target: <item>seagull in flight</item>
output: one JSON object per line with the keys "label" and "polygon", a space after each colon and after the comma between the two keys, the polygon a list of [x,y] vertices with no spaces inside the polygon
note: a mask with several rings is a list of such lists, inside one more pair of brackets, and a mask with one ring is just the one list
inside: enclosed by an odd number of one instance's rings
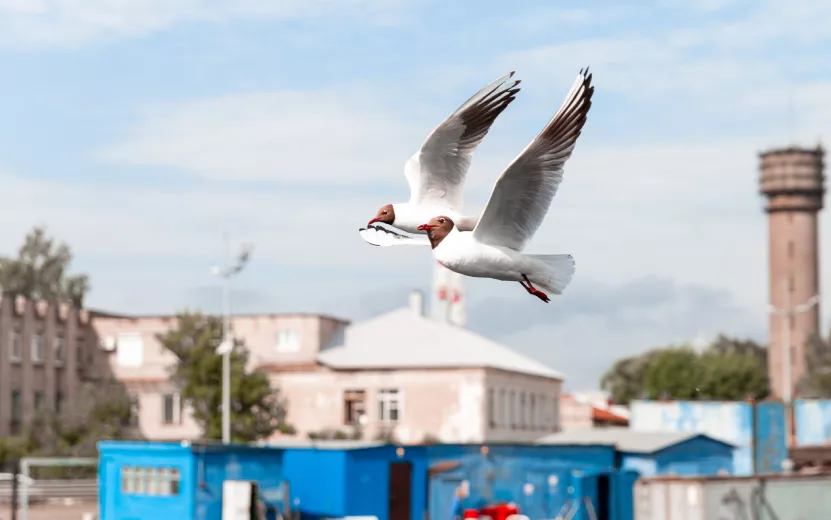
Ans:
{"label": "seagull in flight", "polygon": [[[512,80],[514,75],[512,71],[485,86],[443,121],[427,138],[420,149],[405,163],[405,176],[410,188],[410,198],[408,202],[387,204],[381,207],[365,228],[359,230],[363,239],[373,245],[383,246],[398,245],[430,245],[417,226],[439,214],[452,216],[460,230],[471,231],[478,221],[478,216],[469,216],[462,213],[462,188],[474,153],[496,119],[514,99],[519,90],[519,80]],[[372,224],[385,224],[422,237],[410,237]]]}
{"label": "seagull in flight", "polygon": [[571,281],[575,268],[573,257],[567,254],[533,255],[522,252],[542,223],[563,178],[564,166],[572,153],[586,121],[594,89],[591,85],[592,76],[587,70],[581,71],[561,107],[540,133],[503,172],[496,182],[487,205],[473,230],[469,231],[458,225],[451,214],[439,214],[417,228],[426,232],[436,260],[448,269],[466,276],[519,282],[527,292],[547,303],[551,300],[546,292],[559,295]]}

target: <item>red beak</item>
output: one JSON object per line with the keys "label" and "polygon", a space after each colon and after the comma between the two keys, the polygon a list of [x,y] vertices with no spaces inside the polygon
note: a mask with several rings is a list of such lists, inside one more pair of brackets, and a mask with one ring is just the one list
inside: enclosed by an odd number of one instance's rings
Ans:
{"label": "red beak", "polygon": [[434,228],[438,226],[436,226],[428,224],[423,224],[417,227],[418,230],[426,231]]}
{"label": "red beak", "polygon": [[378,218],[374,218],[370,220],[367,226],[368,227],[372,225],[373,223],[380,222],[380,219]]}

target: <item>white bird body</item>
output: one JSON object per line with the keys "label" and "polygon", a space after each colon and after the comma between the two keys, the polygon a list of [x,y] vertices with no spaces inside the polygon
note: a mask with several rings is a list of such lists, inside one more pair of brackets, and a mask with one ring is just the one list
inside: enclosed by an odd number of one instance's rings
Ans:
{"label": "white bird body", "polygon": [[544,288],[554,294],[561,294],[563,289],[568,285],[574,272],[574,261],[572,255],[529,255],[506,247],[481,243],[475,238],[473,233],[460,231],[454,227],[452,231],[433,249],[434,258],[446,268],[463,275],[480,278],[490,278],[503,281],[524,282],[524,275],[533,284]]}
{"label": "white bird body", "polygon": [[420,226],[419,230],[426,231],[436,260],[448,269],[467,276],[520,282],[528,292],[547,302],[547,295],[533,286],[538,286],[554,294],[560,294],[570,282],[574,272],[574,261],[571,255],[529,255],[522,252],[542,223],[563,178],[564,165],[571,155],[586,119],[594,89],[591,85],[591,74],[581,71],[561,107],[540,133],[502,173],[495,184],[488,203],[472,231],[466,231],[455,224],[450,214],[439,214]]}

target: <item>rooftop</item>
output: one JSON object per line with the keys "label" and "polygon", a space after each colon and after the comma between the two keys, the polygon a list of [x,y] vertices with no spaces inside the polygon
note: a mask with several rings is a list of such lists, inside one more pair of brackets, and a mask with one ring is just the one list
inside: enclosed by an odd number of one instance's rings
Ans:
{"label": "rooftop", "polygon": [[633,430],[629,428],[609,427],[605,428],[574,429],[564,431],[538,439],[537,444],[584,445],[606,445],[613,446],[620,451],[624,452],[649,454],[654,453],[697,437],[705,437],[734,448],[733,445],[706,435],[697,433],[661,432],[646,432]]}
{"label": "rooftop", "polygon": [[402,308],[368,321],[354,325],[347,329],[344,344],[321,352],[317,358],[320,363],[335,369],[444,368],[458,368],[462,367],[491,368],[562,380],[564,375],[535,360],[456,325],[429,319],[408,308]]}

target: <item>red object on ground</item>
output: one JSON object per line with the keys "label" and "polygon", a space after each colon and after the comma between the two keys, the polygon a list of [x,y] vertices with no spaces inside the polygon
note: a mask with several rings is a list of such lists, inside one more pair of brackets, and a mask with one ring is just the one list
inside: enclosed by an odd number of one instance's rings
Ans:
{"label": "red object on ground", "polygon": [[465,509],[463,513],[463,518],[466,519],[478,520],[480,515],[479,516],[479,511],[478,511],[474,509]]}
{"label": "red object on ground", "polygon": [[519,510],[517,506],[513,504],[506,504],[491,505],[482,508],[481,515],[488,516],[493,520],[506,520],[508,516],[515,514],[519,514]]}

